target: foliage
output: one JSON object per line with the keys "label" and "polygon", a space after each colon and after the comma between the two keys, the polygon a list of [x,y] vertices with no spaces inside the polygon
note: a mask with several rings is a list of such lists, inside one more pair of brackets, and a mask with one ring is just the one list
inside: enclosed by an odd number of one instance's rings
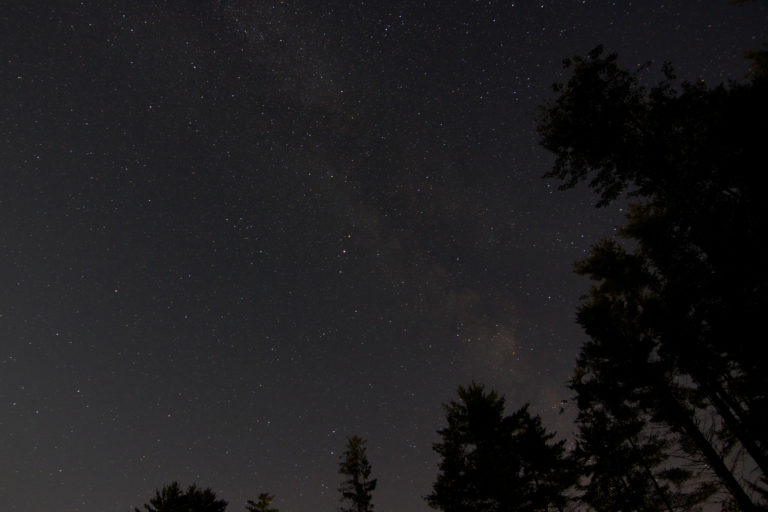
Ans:
{"label": "foliage", "polygon": [[434,449],[441,457],[438,477],[427,500],[431,507],[449,512],[492,511],[533,511],[562,510],[567,500],[564,493],[571,484],[572,473],[564,454],[564,441],[552,443],[554,435],[546,432],[539,417],[531,417],[527,405],[508,417],[504,417],[504,399],[494,391],[486,392],[483,386],[474,383],[468,387],[458,389],[459,400],[445,405],[448,426],[438,432],[443,441],[434,445]]}
{"label": "foliage", "polygon": [[[699,504],[711,496],[715,490],[707,480],[690,482],[693,476],[692,469],[675,465],[670,454],[682,455],[678,447],[683,446],[679,434],[656,427],[645,409],[648,398],[644,392],[637,390],[639,376],[653,373],[654,369],[644,362],[648,356],[639,352],[618,355],[607,353],[604,347],[593,347],[589,341],[582,351],[576,372],[571,385],[578,395],[579,414],[577,419],[578,435],[573,456],[578,462],[582,476],[582,501],[597,511],[631,510],[648,511],[696,510]],[[619,351],[638,350],[639,346],[624,342],[609,345]],[[632,337],[632,332],[624,332],[622,341]]]}
{"label": "foliage", "polygon": [[250,512],[279,512],[279,510],[275,508],[270,508],[271,503],[274,499],[275,496],[268,493],[260,493],[257,502],[251,501],[253,500],[248,500],[245,508]]}
{"label": "foliage", "polygon": [[[768,304],[768,255],[763,242],[768,220],[761,210],[766,178],[760,165],[768,108],[765,52],[753,52],[753,72],[750,82],[710,88],[702,83],[675,83],[671,66],[664,65],[664,79],[651,89],[641,85],[643,69],[632,72],[620,68],[616,55],[605,55],[599,46],[586,57],[565,62],[574,72],[568,84],[555,86],[559,96],[543,110],[539,127],[543,145],[557,155],[551,176],[561,179],[566,189],[586,180],[599,196],[598,206],[605,206],[626,193],[634,199],[621,234],[629,243],[607,239],[596,246],[576,270],[597,282],[577,316],[590,338],[582,350],[573,387],[579,393],[583,436],[594,428],[627,429],[621,442],[641,434],[652,444],[650,464],[664,464],[673,446],[694,447],[686,453],[708,465],[742,510],[757,510],[756,497],[745,489],[758,488],[768,469],[768,425],[764,411],[768,402],[768,374],[754,333],[763,331],[761,313]],[[732,469],[744,452],[759,469],[756,477]],[[620,412],[635,407],[641,414],[623,422]],[[688,496],[694,501],[707,496],[706,485]],[[674,474],[678,486],[687,478],[682,468]],[[660,437],[649,439],[648,434],[658,428]]]}
{"label": "foliage", "polygon": [[[216,499],[216,495],[210,488],[202,489],[197,488],[194,484],[189,486],[186,492],[182,492],[177,482],[173,482],[172,484],[164,486],[161,490],[155,490],[155,497],[151,499],[149,504],[144,504],[144,509],[148,512],[224,512],[227,505],[226,501]],[[135,512],[144,512],[139,509],[135,507]]]}
{"label": "foliage", "polygon": [[366,451],[366,441],[358,436],[353,436],[348,439],[346,450],[341,456],[338,473],[349,478],[344,480],[339,490],[342,494],[342,502],[349,502],[349,506],[339,508],[343,512],[370,512],[373,508],[371,493],[376,489],[377,479],[371,479],[371,466],[368,461]]}

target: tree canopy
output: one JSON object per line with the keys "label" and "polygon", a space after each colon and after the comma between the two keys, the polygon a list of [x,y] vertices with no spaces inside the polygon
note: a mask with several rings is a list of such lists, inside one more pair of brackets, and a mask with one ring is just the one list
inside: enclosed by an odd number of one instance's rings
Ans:
{"label": "tree canopy", "polygon": [[275,496],[268,493],[260,493],[256,502],[252,500],[248,500],[245,508],[250,512],[279,512],[279,510],[271,507],[271,502],[274,500]]}
{"label": "tree canopy", "polygon": [[[599,426],[623,429],[633,424],[642,431],[660,429],[662,440],[654,440],[658,461],[669,460],[662,446],[679,435],[673,446],[686,446],[686,455],[709,469],[742,510],[758,510],[768,465],[766,417],[768,382],[761,344],[755,337],[762,329],[761,311],[768,305],[768,252],[763,241],[768,219],[762,212],[765,179],[761,142],[767,128],[768,102],[765,52],[752,52],[756,63],[749,81],[709,87],[702,83],[677,83],[670,65],[663,66],[664,78],[654,87],[641,86],[643,70],[622,70],[615,55],[606,55],[600,46],[584,57],[565,62],[574,71],[568,83],[555,86],[558,97],[543,109],[539,128],[543,145],[557,156],[551,176],[562,180],[564,189],[586,180],[598,195],[598,206],[604,206],[626,194],[631,201],[626,225],[620,230],[620,239],[603,240],[575,269],[596,282],[577,316],[590,338],[581,351],[573,385],[580,398],[582,433]],[[738,471],[737,461],[749,459],[745,467],[756,466],[758,472]],[[621,411],[632,407],[640,413],[624,422]],[[683,470],[674,474],[678,484],[685,479]],[[702,487],[689,496],[706,495]]]}
{"label": "tree canopy", "polygon": [[[144,504],[144,508],[146,512],[224,512],[227,505],[226,501],[217,499],[215,494],[210,488],[202,489],[193,484],[188,487],[186,491],[182,491],[177,482],[174,482],[169,485],[164,486],[161,490],[156,490],[155,495],[148,504]],[[135,508],[135,512],[144,512],[137,508]]]}

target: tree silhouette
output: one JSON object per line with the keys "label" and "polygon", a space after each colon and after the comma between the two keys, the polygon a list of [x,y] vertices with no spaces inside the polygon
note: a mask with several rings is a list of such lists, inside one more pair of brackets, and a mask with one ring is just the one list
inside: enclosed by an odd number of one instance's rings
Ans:
{"label": "tree silhouette", "polygon": [[426,498],[430,506],[448,512],[502,511],[532,511],[563,510],[567,501],[564,491],[572,485],[573,473],[564,454],[564,442],[550,443],[554,435],[544,431],[539,417],[530,417],[527,405],[508,417],[504,417],[504,399],[494,391],[486,392],[483,386],[473,383],[468,388],[458,388],[459,400],[445,405],[448,426],[438,432],[443,441],[434,444],[434,449],[441,457],[438,476],[433,486],[433,492]]}
{"label": "tree silhouette", "polygon": [[[182,492],[177,482],[173,482],[172,484],[164,486],[161,490],[155,490],[155,497],[150,500],[149,504],[143,505],[146,512],[224,512],[227,505],[226,501],[216,499],[216,495],[210,488],[200,489],[194,484],[189,486],[186,492]],[[144,512],[139,509],[135,507],[135,512]]]}
{"label": "tree silhouette", "polygon": [[270,508],[271,503],[274,499],[275,496],[268,493],[260,493],[258,497],[258,501],[256,502],[248,500],[245,508],[250,512],[279,512],[279,509],[274,508]]}
{"label": "tree silhouette", "polygon": [[[761,313],[768,304],[768,253],[762,241],[768,227],[768,218],[761,211],[767,176],[757,167],[763,159],[762,138],[768,113],[768,82],[764,52],[752,52],[755,64],[750,82],[709,88],[702,83],[677,85],[671,66],[664,65],[664,80],[650,89],[640,86],[642,69],[631,73],[618,67],[616,55],[605,55],[599,46],[586,57],[565,62],[574,72],[567,84],[554,87],[560,96],[544,108],[539,128],[543,145],[557,155],[551,176],[562,180],[564,189],[586,180],[598,194],[600,207],[627,193],[634,199],[620,235],[630,242],[602,241],[576,269],[597,282],[577,318],[591,339],[582,349],[575,390],[614,386],[626,404],[634,404],[656,428],[666,427],[666,439],[679,435],[713,471],[742,510],[756,510],[758,505],[748,489],[760,486],[768,471],[768,423],[764,411],[768,403],[768,372],[754,333],[762,330]],[[759,469],[756,477],[732,469],[745,452]],[[606,393],[593,393],[589,407],[604,403]]]}
{"label": "tree silhouette", "polygon": [[[620,364],[625,358],[614,357],[602,350],[594,353],[592,342],[588,342],[582,351],[571,386],[578,394],[579,414],[577,418],[578,436],[573,456],[579,464],[584,478],[581,500],[597,511],[631,510],[650,511],[696,510],[699,504],[711,496],[715,489],[709,481],[694,478],[690,468],[682,468],[673,463],[671,454],[681,455],[680,435],[655,426],[641,402],[647,398],[634,388],[635,375],[644,374],[642,358],[633,352],[634,365],[630,368]],[[618,350],[628,350],[629,343],[611,345]]]}
{"label": "tree silhouette", "polygon": [[376,489],[377,479],[371,479],[371,467],[368,461],[366,451],[366,441],[358,436],[353,436],[348,439],[346,451],[340,456],[339,473],[349,478],[344,480],[339,490],[342,494],[341,502],[349,502],[349,506],[340,507],[341,512],[370,512],[373,508],[371,492]]}
{"label": "tree silhouette", "polygon": [[527,501],[517,510],[526,511],[545,511],[552,510],[563,511],[569,501],[567,490],[574,485],[576,476],[575,467],[565,454],[565,440],[552,442],[555,437],[555,433],[549,433],[544,429],[540,416],[531,416],[527,405],[515,412],[510,418],[513,429],[514,451],[509,455],[518,460],[519,470],[516,478],[525,483],[524,493]]}

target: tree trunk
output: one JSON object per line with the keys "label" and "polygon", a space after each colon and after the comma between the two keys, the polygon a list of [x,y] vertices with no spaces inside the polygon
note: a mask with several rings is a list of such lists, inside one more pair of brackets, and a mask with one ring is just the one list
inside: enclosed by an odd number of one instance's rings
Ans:
{"label": "tree trunk", "polygon": [[758,512],[765,509],[759,508],[746,493],[720,456],[695,423],[689,411],[681,405],[666,386],[662,383],[663,404],[663,410],[669,418],[671,425],[681,429],[695,444],[707,461],[715,473],[728,490],[740,508],[742,512]]}

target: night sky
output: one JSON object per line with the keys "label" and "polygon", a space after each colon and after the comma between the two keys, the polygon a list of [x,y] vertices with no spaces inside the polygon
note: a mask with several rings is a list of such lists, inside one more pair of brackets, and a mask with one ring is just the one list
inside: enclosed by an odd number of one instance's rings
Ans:
{"label": "night sky", "polygon": [[575,309],[590,283],[572,274],[572,263],[623,219],[618,205],[598,210],[587,187],[563,192],[542,177],[554,159],[537,145],[536,112],[557,80],[567,79],[560,62],[602,43],[628,68],[653,60],[649,83],[658,79],[660,63],[670,60],[681,78],[715,83],[743,77],[748,68],[740,53],[768,41],[768,6],[759,2],[734,8],[726,0],[618,1],[273,1],[251,0],[143,1],[55,1],[2,2],[0,25],[0,504],[6,511],[127,511],[148,501],[155,489],[173,481],[212,487],[234,512],[266,490],[277,495],[274,505],[286,512],[333,511],[338,504],[338,458],[349,435],[368,438],[368,455],[379,484],[373,499],[378,511],[422,512],[438,467],[431,446],[445,420],[441,404],[454,398],[457,386],[479,381],[507,396],[509,412],[528,402],[550,428],[568,436],[573,406],[558,414],[583,334],[574,321]]}

